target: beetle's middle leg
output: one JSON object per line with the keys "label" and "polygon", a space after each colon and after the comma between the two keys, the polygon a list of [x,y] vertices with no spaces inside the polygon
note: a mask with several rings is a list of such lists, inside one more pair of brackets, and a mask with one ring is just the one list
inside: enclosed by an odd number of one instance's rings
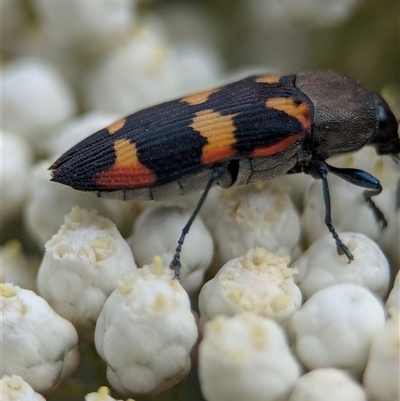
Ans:
{"label": "beetle's middle leg", "polygon": [[180,254],[185,237],[188,233],[193,222],[200,210],[211,188],[214,184],[220,180],[226,182],[231,180],[231,173],[225,166],[219,166],[215,167],[194,210],[188,221],[182,230],[181,236],[179,238],[177,246],[175,250],[174,257],[169,267],[174,270],[174,278],[179,278],[181,264],[180,259]]}

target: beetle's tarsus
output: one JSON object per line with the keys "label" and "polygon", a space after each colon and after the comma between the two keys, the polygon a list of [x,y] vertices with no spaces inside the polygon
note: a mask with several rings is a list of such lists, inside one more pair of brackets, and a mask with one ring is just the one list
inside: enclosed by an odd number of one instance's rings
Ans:
{"label": "beetle's tarsus", "polygon": [[354,260],[354,257],[347,247],[347,246],[343,244],[343,243],[340,239],[336,241],[337,251],[338,255],[345,255],[347,258],[349,263]]}
{"label": "beetle's tarsus", "polygon": [[339,256],[344,255],[348,258],[349,264],[353,259],[354,261],[354,258],[352,254],[348,248],[340,239],[335,229],[331,223],[332,222],[327,222],[325,221],[326,224],[335,241],[337,253]]}

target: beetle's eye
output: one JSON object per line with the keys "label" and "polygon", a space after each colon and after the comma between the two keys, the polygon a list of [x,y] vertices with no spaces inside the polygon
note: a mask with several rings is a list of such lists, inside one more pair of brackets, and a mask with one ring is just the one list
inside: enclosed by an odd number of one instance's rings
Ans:
{"label": "beetle's eye", "polygon": [[386,105],[381,102],[379,102],[378,105],[378,115],[379,131],[385,131],[388,126],[389,124],[390,126],[390,119],[388,115],[389,114],[388,111],[389,111]]}
{"label": "beetle's eye", "polygon": [[377,122],[376,131],[370,139],[368,143],[376,148],[378,154],[398,154],[400,150],[398,131],[398,125],[395,117],[389,107],[380,95],[375,95],[375,104],[377,116]]}

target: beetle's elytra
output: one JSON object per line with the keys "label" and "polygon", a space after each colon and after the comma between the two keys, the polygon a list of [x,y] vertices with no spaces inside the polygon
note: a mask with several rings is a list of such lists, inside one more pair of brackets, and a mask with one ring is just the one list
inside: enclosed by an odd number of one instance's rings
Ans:
{"label": "beetle's elytra", "polygon": [[333,168],[324,161],[329,157],[356,151],[365,146],[374,146],[378,154],[388,154],[398,157],[400,148],[397,120],[380,95],[370,91],[353,79],[332,71],[321,71],[282,76],[252,76],[215,89],[188,96],[145,109],[120,120],[90,136],[62,155],[50,168],[53,172],[52,180],[103,197],[130,200],[156,200],[200,190],[204,191],[190,220],[183,230],[172,265],[179,276],[179,254],[183,241],[211,186],[217,184],[224,188],[236,185],[242,185],[283,175],[303,172],[323,181],[326,215],[325,222],[336,242],[338,253],[346,255],[350,261],[353,255],[340,240],[331,222],[329,189],[326,177],[329,171],[358,186],[366,188],[364,197],[383,226],[387,223],[371,199],[382,191],[379,181],[362,170]]}

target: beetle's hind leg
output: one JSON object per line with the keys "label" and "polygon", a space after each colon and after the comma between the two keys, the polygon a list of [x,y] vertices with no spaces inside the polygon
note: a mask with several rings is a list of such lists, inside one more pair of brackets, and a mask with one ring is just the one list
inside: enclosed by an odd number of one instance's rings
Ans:
{"label": "beetle's hind leg", "polygon": [[316,179],[322,179],[323,187],[323,195],[325,206],[325,224],[332,235],[335,241],[338,255],[342,255],[345,254],[349,261],[349,262],[354,259],[352,254],[344,243],[340,239],[332,223],[331,218],[331,206],[329,188],[327,178],[328,170],[328,166],[322,161],[315,161],[309,166],[307,168],[304,172],[311,175]]}
{"label": "beetle's hind leg", "polygon": [[371,209],[376,219],[382,228],[384,228],[387,226],[387,222],[383,214],[379,208],[376,205],[371,198],[373,196],[379,195],[382,190],[381,186],[380,189],[374,190],[367,190],[363,192],[363,196],[366,202]]}
{"label": "beetle's hind leg", "polygon": [[386,227],[387,223],[385,218],[383,214],[380,210],[375,204],[371,198],[380,194],[382,190],[380,183],[375,177],[366,172],[362,170],[346,168],[337,168],[327,165],[328,171],[349,182],[357,186],[362,187],[367,189],[363,193],[364,199],[373,212],[374,216],[382,228]]}

